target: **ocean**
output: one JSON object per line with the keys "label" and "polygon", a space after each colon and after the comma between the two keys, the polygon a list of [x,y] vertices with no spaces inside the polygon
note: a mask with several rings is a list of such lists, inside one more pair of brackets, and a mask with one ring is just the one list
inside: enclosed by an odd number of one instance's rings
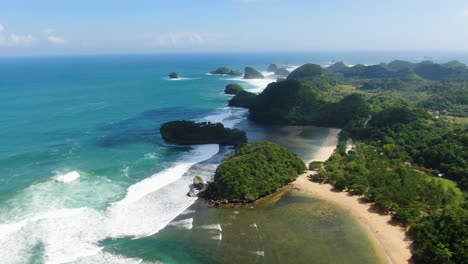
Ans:
{"label": "ocean", "polygon": [[[329,131],[325,128],[273,127],[255,125],[247,119],[247,110],[227,107],[228,96],[223,94],[224,86],[233,82],[242,84],[250,91],[259,92],[276,77],[270,75],[264,80],[245,81],[237,77],[209,75],[209,71],[221,66],[242,70],[246,65],[264,71],[270,63],[287,64],[290,68],[308,62],[324,65],[343,60],[350,64],[379,62],[399,58],[418,60],[424,55],[392,54],[333,54],[267,53],[261,54],[192,54],[31,57],[0,58],[0,215],[0,258],[2,263],[282,263],[294,255],[295,263],[303,263],[315,255],[317,263],[340,263],[374,263],[380,258],[366,234],[355,221],[333,206],[292,193],[270,208],[258,210],[211,209],[187,195],[188,185],[196,174],[208,181],[226,153],[233,149],[216,145],[178,146],[167,144],[160,138],[159,125],[170,120],[188,120],[222,122],[229,127],[237,127],[247,130],[250,140],[270,140],[288,147],[305,160],[310,159]],[[304,209],[306,199],[322,211],[330,211],[327,217]],[[180,74],[181,80],[170,80],[167,75],[174,70]],[[284,213],[298,221],[288,221]]]}

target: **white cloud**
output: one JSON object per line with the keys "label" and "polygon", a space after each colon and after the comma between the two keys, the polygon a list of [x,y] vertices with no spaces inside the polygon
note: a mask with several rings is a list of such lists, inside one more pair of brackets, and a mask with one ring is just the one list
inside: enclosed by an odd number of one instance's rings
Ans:
{"label": "white cloud", "polygon": [[149,39],[148,44],[152,46],[162,47],[166,48],[189,47],[198,47],[213,43],[217,40],[216,36],[209,34],[193,32],[171,32],[169,33],[164,33],[153,36]]}
{"label": "white cloud", "polygon": [[52,28],[48,28],[43,31],[45,32],[47,36],[47,40],[50,44],[55,45],[61,45],[66,43],[64,36],[58,35],[54,33],[54,29]]}
{"label": "white cloud", "polygon": [[60,45],[65,43],[65,38],[63,36],[50,35],[47,39],[49,42],[50,43],[54,45]]}
{"label": "white cloud", "polygon": [[35,41],[34,37],[33,36],[28,34],[26,35],[20,35],[15,33],[11,33],[9,36],[5,34],[4,35],[5,29],[5,28],[1,23],[0,25],[0,46],[28,46],[34,43]]}
{"label": "white cloud", "polygon": [[23,35],[11,34],[10,37],[11,43],[14,45],[24,45],[26,46],[31,44],[34,42],[34,38],[30,35]]}
{"label": "white cloud", "polygon": [[460,17],[468,17],[468,8],[467,8],[463,10],[458,14]]}

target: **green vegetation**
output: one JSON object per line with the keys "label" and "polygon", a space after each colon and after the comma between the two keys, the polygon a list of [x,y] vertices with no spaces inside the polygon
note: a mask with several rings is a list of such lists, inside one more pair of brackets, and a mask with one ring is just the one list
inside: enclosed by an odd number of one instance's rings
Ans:
{"label": "green vegetation", "polygon": [[213,183],[210,184],[205,194],[206,198],[217,200],[227,200],[231,202],[252,202],[273,192],[292,181],[307,168],[297,155],[285,148],[276,144],[268,142],[256,142],[241,146],[217,168]]}
{"label": "green vegetation", "polygon": [[448,116],[444,116],[443,119],[452,124],[455,124],[463,126],[463,127],[468,128],[468,117],[458,117]]}
{"label": "green vegetation", "polygon": [[303,65],[292,72],[291,73],[288,77],[289,80],[314,79],[313,78],[322,76],[326,73],[320,65],[312,64],[305,64]]}
{"label": "green vegetation", "polygon": [[[468,90],[466,86],[468,67],[458,62],[439,64],[429,62],[413,63],[402,61],[394,61],[390,63],[369,66],[359,65],[348,67],[342,63],[337,63],[324,70],[317,65],[307,64],[292,72],[286,81],[272,83],[255,98],[249,109],[251,119],[262,123],[330,126],[343,128],[337,152],[325,163],[311,163],[309,169],[320,171],[311,180],[331,183],[338,191],[345,190],[352,194],[361,195],[383,212],[391,214],[394,221],[410,228],[410,234],[414,241],[414,260],[418,263],[466,263],[468,248],[467,204],[468,174],[468,133],[465,119],[468,115]],[[345,153],[346,141],[349,136],[358,142],[356,150]]]}
{"label": "green vegetation", "polygon": [[[427,175],[417,167],[412,167],[411,164],[394,156],[395,146],[385,145],[382,149],[362,143],[357,145],[357,151],[346,154],[342,149],[336,153],[325,163],[324,168],[318,175],[314,176],[315,180],[328,182],[334,185],[337,190],[346,190],[353,194],[365,195],[368,200],[372,202],[384,212],[392,212],[395,219],[404,224],[408,224],[417,220],[421,213],[427,213],[445,208],[447,206],[457,206],[463,201],[463,197],[457,187],[442,183],[439,179]],[[413,213],[407,215],[409,209]]]}
{"label": "green vegetation", "polygon": [[242,91],[244,91],[244,89],[241,85],[237,84],[228,84],[225,88],[224,92],[227,94],[235,95]]}
{"label": "green vegetation", "polygon": [[316,86],[315,87],[322,91],[331,90],[336,83],[332,76],[327,73],[321,66],[314,64],[305,64],[290,73],[287,78],[289,80],[307,80]]}
{"label": "green vegetation", "polygon": [[160,132],[164,140],[167,142],[184,145],[205,144],[237,145],[248,142],[245,132],[237,129],[233,129],[225,128],[223,124],[206,122],[196,123],[192,121],[174,121],[163,124],[160,129]]}
{"label": "green vegetation", "polygon": [[[363,195],[378,208],[386,213],[390,213],[393,219],[403,225],[411,227],[410,235],[414,240],[414,260],[418,263],[460,263],[468,257],[466,252],[468,225],[467,220],[461,221],[463,215],[466,220],[467,210],[461,207],[466,206],[465,196],[453,181],[441,178],[439,176],[447,177],[459,183],[460,187],[466,190],[468,170],[468,134],[465,128],[434,118],[424,111],[410,107],[405,103],[387,96],[372,97],[370,101],[373,116],[368,120],[353,120],[343,131],[338,150],[324,165],[323,169],[316,175],[312,176],[313,181],[328,182],[335,186],[335,190],[346,190],[352,194]],[[359,140],[356,151],[345,153],[345,142],[347,135]]]}
{"label": "green vegetation", "polygon": [[393,61],[387,64],[374,65],[370,66],[358,65],[352,67],[348,67],[342,63],[337,63],[326,68],[326,71],[335,76],[340,83],[345,84],[352,85],[359,88],[363,92],[371,94],[378,94],[383,93],[396,95],[404,98],[407,102],[432,112],[437,116],[446,115],[461,117],[468,117],[468,67],[458,61],[454,61],[442,64],[437,64],[429,61],[425,61],[420,63],[414,63],[403,61]]}
{"label": "green vegetation", "polygon": [[335,127],[344,127],[350,120],[354,119],[367,118],[370,112],[369,108],[365,101],[363,96],[356,94],[349,95],[337,102],[330,102],[325,94],[318,90],[313,83],[309,81],[285,80],[287,81],[273,83],[269,84],[265,90],[255,98],[254,102],[250,108],[250,116],[254,121],[273,124],[304,125],[313,125]]}
{"label": "green vegetation", "polygon": [[[351,194],[362,195],[378,209],[391,215],[393,220],[409,228],[409,233],[414,240],[414,260],[418,263],[467,263],[468,233],[467,217],[468,177],[468,128],[466,119],[468,115],[468,66],[456,61],[440,64],[427,61],[419,63],[394,61],[390,63],[369,66],[359,65],[348,67],[342,63],[337,63],[324,70],[319,65],[307,64],[290,73],[287,80],[269,84],[261,94],[250,96],[244,106],[249,108],[251,119],[261,123],[291,125],[313,125],[343,128],[336,153],[326,163],[312,163],[309,168],[319,172],[310,179],[315,181],[332,183],[336,190],[346,190]],[[357,143],[357,149],[346,153],[346,141],[351,136]],[[239,200],[252,198],[250,189],[245,186],[247,196],[237,196]],[[226,174],[230,182],[236,182],[235,176],[243,173]],[[236,190],[233,183],[230,190]]]}
{"label": "green vegetation", "polygon": [[265,77],[262,74],[253,68],[251,67],[245,67],[244,79],[262,79]]}
{"label": "green vegetation", "polygon": [[437,212],[424,217],[410,229],[410,234],[414,242],[413,258],[418,263],[440,263],[455,264],[468,262],[468,210],[465,208],[449,208],[441,212]]}
{"label": "green vegetation", "polygon": [[442,173],[447,177],[458,182],[462,188],[468,188],[468,150],[467,146],[468,142],[468,135],[467,130],[461,127],[452,125],[442,120],[433,119],[430,115],[420,110],[414,109],[407,107],[401,107],[397,108],[389,108],[381,111],[373,115],[366,128],[356,130],[351,133],[357,138],[364,140],[375,146],[382,146],[388,149],[390,157],[411,161],[432,169],[437,170]]}
{"label": "green vegetation", "polygon": [[336,63],[326,68],[330,73],[348,78],[374,79],[379,78],[406,78],[409,76],[417,76],[422,79],[434,81],[449,80],[468,80],[468,68],[460,62],[454,61],[444,64],[438,64],[431,61],[425,61],[418,63],[413,63],[397,60],[387,64],[383,63],[376,65],[364,66],[366,65],[359,64],[352,67],[348,67],[341,62]]}
{"label": "green vegetation", "polygon": [[313,161],[311,162],[310,162],[308,166],[309,168],[309,170],[319,170],[323,168],[323,162],[319,161]]}
{"label": "green vegetation", "polygon": [[257,96],[256,94],[250,92],[244,91],[240,91],[242,92],[239,92],[230,100],[228,104],[229,106],[238,107],[242,107],[247,108],[251,107],[253,103],[254,103]]}
{"label": "green vegetation", "polygon": [[232,70],[226,67],[220,67],[210,72],[211,74],[220,75],[242,75],[242,72],[241,72],[237,70]]}

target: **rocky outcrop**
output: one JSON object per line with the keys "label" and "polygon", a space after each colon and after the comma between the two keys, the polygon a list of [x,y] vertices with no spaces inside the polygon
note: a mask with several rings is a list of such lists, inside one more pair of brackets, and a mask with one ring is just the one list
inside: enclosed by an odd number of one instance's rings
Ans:
{"label": "rocky outcrop", "polygon": [[290,72],[285,68],[280,68],[274,71],[275,75],[277,75],[281,77],[286,77],[288,76]]}
{"label": "rocky outcrop", "polygon": [[267,69],[267,72],[276,72],[278,70],[278,66],[275,64],[270,64]]}
{"label": "rocky outcrop", "polygon": [[170,79],[178,79],[179,77],[178,73],[174,72],[171,72],[169,75]]}
{"label": "rocky outcrop", "polygon": [[242,72],[241,72],[237,70],[233,70],[226,67],[220,67],[210,72],[211,74],[220,75],[242,75]]}
{"label": "rocky outcrop", "polygon": [[264,76],[259,72],[253,68],[251,67],[247,67],[245,68],[244,79],[264,79]]}
{"label": "rocky outcrop", "polygon": [[240,92],[244,91],[244,89],[241,85],[237,84],[228,84],[225,88],[224,92],[226,93],[224,94],[229,94],[234,95],[238,94]]}
{"label": "rocky outcrop", "polygon": [[193,180],[193,184],[194,188],[198,190],[202,190],[205,186],[205,185],[202,178],[199,176],[195,176]]}
{"label": "rocky outcrop", "polygon": [[196,197],[198,194],[195,189],[190,189],[188,193],[187,192],[187,196],[192,197]]}
{"label": "rocky outcrop", "polygon": [[187,192],[187,196],[191,197],[195,197],[199,195],[199,193],[203,192],[205,190],[206,186],[206,185],[203,181],[203,179],[199,176],[195,176],[193,180],[193,185],[191,185],[191,186],[188,193]]}
{"label": "rocky outcrop", "polygon": [[238,93],[228,102],[228,104],[229,106],[234,107],[240,107],[249,108],[253,103],[254,102],[257,95],[253,93],[246,91],[242,91]]}

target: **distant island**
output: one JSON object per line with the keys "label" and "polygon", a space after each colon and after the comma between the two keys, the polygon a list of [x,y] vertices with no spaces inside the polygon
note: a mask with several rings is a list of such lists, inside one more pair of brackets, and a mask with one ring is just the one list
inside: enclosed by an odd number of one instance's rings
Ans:
{"label": "distant island", "polygon": [[202,122],[198,123],[191,121],[172,121],[163,124],[160,128],[160,132],[162,137],[166,142],[184,145],[207,144],[236,145],[248,142],[245,132],[237,129],[233,129],[225,128],[223,124],[219,123]]}
{"label": "distant island", "polygon": [[232,75],[236,76],[238,75],[242,75],[242,72],[237,70],[233,70],[226,67],[220,67],[210,72],[210,74],[219,75]]}
{"label": "distant island", "polygon": [[278,68],[278,69],[274,71],[274,74],[279,76],[282,77],[287,77],[290,73],[290,71],[285,68]]}
{"label": "distant island", "polygon": [[245,67],[244,79],[264,79],[264,76],[259,72],[253,68],[251,67]]}
{"label": "distant island", "polygon": [[305,165],[300,158],[289,150],[276,144],[268,142],[256,142],[241,146],[218,167],[215,173],[214,181],[210,183],[205,193],[203,194],[205,198],[217,201],[223,201],[231,203],[250,203],[256,200],[272,193],[283,186],[291,182],[306,169]]}
{"label": "distant island", "polygon": [[278,70],[278,66],[275,64],[270,64],[267,69],[267,72],[276,72]]}

